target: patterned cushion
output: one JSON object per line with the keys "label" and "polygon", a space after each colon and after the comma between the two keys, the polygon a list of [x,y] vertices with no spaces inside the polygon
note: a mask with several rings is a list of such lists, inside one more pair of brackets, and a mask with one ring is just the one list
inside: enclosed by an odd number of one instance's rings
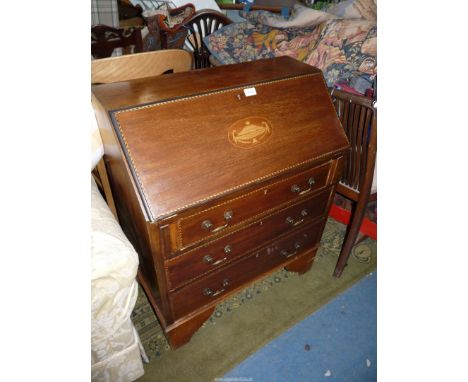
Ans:
{"label": "patterned cushion", "polygon": [[312,9],[299,4],[295,4],[292,9],[290,17],[286,19],[280,15],[264,11],[241,12],[242,17],[252,23],[259,23],[276,28],[290,28],[313,27],[327,20],[337,18],[335,15],[328,13]]}
{"label": "patterned cushion", "polygon": [[372,21],[376,21],[377,17],[377,8],[376,4],[374,0],[346,0],[332,5],[326,9],[326,12],[334,15],[341,18],[348,19],[356,18],[357,19],[361,18]]}
{"label": "patterned cushion", "polygon": [[304,36],[311,33],[314,28],[292,28],[278,29],[262,24],[253,24],[249,22],[242,22],[230,24],[205,37],[204,41],[211,54],[215,56],[216,60],[223,64],[232,64],[268,58],[272,58],[276,56],[275,51],[280,43],[289,41],[298,36]]}
{"label": "patterned cushion", "polygon": [[324,22],[315,27],[278,29],[260,23],[254,24],[247,22],[231,24],[204,38],[205,44],[218,61],[223,64],[231,64],[286,55],[290,56],[322,70],[328,86],[332,87],[336,82],[346,82],[357,78],[361,78],[371,84],[373,79],[377,72],[376,61],[376,42],[377,28],[375,22],[362,19],[333,19]]}
{"label": "patterned cushion", "polygon": [[[223,64],[231,64],[267,58],[275,57],[270,45],[276,44],[276,35],[268,39],[265,39],[265,44],[255,44],[255,36],[267,35],[271,28],[266,26],[262,26],[258,27],[248,22],[242,22],[228,25],[205,37],[204,41],[210,52],[219,61]],[[281,34],[277,37],[281,38]]]}
{"label": "patterned cushion", "polygon": [[303,61],[308,64],[317,67],[323,71],[328,86],[333,86],[336,82],[343,81],[349,81],[357,77],[362,77],[372,84],[372,79],[377,73],[376,42],[376,23],[374,22],[361,19],[346,19],[344,20],[331,20],[322,24],[318,43],[310,53]]}

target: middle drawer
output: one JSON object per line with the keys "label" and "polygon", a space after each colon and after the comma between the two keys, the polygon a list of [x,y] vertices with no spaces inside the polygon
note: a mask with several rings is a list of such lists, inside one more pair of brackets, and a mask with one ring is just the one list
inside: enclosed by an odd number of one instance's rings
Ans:
{"label": "middle drawer", "polygon": [[210,271],[216,269],[258,247],[282,234],[302,225],[321,217],[325,214],[330,194],[329,188],[302,202],[277,211],[261,220],[246,226],[239,230],[207,244],[186,252],[178,256],[166,261],[169,289],[173,290]]}

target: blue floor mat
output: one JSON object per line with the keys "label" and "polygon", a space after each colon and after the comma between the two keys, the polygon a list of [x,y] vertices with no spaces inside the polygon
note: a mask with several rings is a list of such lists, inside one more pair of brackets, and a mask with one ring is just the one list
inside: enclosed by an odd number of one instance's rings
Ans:
{"label": "blue floor mat", "polygon": [[313,381],[366,382],[376,381],[377,377],[376,359],[377,347],[376,341],[377,301],[376,271],[367,276],[321,309],[281,335],[244,361],[218,380],[253,382]]}

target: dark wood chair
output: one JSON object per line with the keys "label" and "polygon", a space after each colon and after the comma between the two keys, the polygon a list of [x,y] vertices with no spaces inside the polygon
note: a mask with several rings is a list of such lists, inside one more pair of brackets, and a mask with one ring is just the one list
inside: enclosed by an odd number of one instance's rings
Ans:
{"label": "dark wood chair", "polygon": [[345,157],[342,177],[337,187],[337,192],[347,198],[353,201],[353,207],[351,218],[343,244],[334,272],[334,277],[340,277],[346,264],[358,236],[360,227],[364,217],[367,203],[377,199],[377,190],[373,185],[377,148],[377,111],[373,104],[373,100],[369,98],[355,95],[334,89],[332,93],[332,99],[336,110],[350,142],[351,148]]}
{"label": "dark wood chair", "polygon": [[127,20],[135,18],[142,18],[142,14],[143,10],[140,4],[134,6],[129,0],[117,0],[118,12],[119,17],[119,21],[123,20]]}
{"label": "dark wood chair", "polygon": [[155,14],[150,16],[148,15],[144,17],[149,31],[149,38],[147,37],[145,44],[147,50],[174,49],[179,49],[183,48],[187,32],[184,28],[185,23],[192,17],[195,12],[195,5],[188,3],[180,7],[169,9],[166,14]]}
{"label": "dark wood chair", "polygon": [[137,27],[141,27],[142,29],[146,26],[142,15],[143,11],[142,7],[138,4],[134,6],[129,0],[117,0],[118,11],[119,21],[119,28]]}
{"label": "dark wood chair", "polygon": [[[141,29],[133,27],[127,28],[115,28],[101,24],[91,27],[91,55],[95,58],[103,58],[110,57],[116,48],[122,48],[125,53],[138,53],[143,51],[143,46],[141,34]],[[133,47],[133,52],[128,50]]]}
{"label": "dark wood chair", "polygon": [[230,19],[220,12],[209,9],[203,9],[196,12],[189,20],[185,22],[184,27],[187,31],[186,46],[193,52],[195,69],[208,67],[212,66],[209,59],[210,53],[203,41],[204,37],[214,32],[224,26],[233,23]]}

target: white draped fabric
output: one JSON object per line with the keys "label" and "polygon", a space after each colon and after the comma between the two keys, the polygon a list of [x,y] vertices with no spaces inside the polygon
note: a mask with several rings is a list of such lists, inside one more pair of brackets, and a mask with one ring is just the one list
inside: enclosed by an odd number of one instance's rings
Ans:
{"label": "white draped fabric", "polygon": [[[142,360],[147,358],[136,331],[130,317],[136,302],[138,291],[136,276],[139,263],[137,254],[101,195],[93,178],[91,177],[91,363],[92,382],[130,382],[144,375]],[[92,143],[91,152],[91,168],[93,168],[103,155],[102,141],[93,114],[91,118],[91,139]]]}

